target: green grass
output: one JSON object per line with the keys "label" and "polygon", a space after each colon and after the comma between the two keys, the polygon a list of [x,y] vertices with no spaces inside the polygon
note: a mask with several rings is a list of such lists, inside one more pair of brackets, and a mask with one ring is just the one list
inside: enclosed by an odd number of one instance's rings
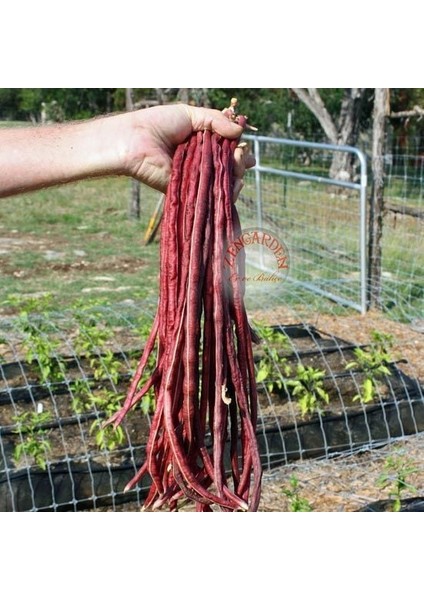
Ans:
{"label": "green grass", "polygon": [[[145,247],[143,241],[148,222],[158,200],[158,193],[141,186],[141,221],[128,219],[130,183],[125,177],[86,181],[0,200],[0,211],[0,310],[6,311],[8,295],[52,293],[57,310],[69,307],[79,298],[114,303],[130,299],[138,300],[157,295],[159,264],[159,242]],[[277,232],[273,224],[264,221],[264,227],[272,229],[287,245],[292,260],[291,276],[308,281],[348,278],[353,280],[358,270],[358,196],[330,194],[332,190],[322,185],[289,181],[284,188],[281,177],[263,176],[262,190],[265,214],[277,220]],[[412,312],[418,313],[423,302],[423,272],[417,266],[424,251],[424,239],[420,232],[421,222],[407,218],[386,222],[383,246],[383,271],[394,274],[384,291],[386,305],[391,305],[385,295],[396,295],[396,306],[402,306],[402,315],[407,314],[409,304]],[[311,306],[311,294],[297,289],[292,296],[289,284],[280,303],[298,305],[303,295],[306,303]],[[255,210],[250,216],[240,200],[238,205],[243,225],[256,222]],[[243,193],[255,199],[254,178],[249,174]],[[351,299],[357,299],[359,289],[354,281],[349,281]],[[268,296],[269,308],[273,307],[275,299]],[[4,238],[11,239],[13,244],[1,243]]]}
{"label": "green grass", "polygon": [[32,124],[28,121],[24,121],[0,120],[0,128],[19,127],[25,127],[32,126]]}
{"label": "green grass", "polygon": [[0,285],[2,291],[0,301],[3,305],[9,294],[31,294],[44,292],[53,294],[57,308],[66,308],[81,296],[89,300],[95,299],[115,301],[155,294],[157,289],[159,247],[157,242],[145,247],[143,241],[145,231],[159,194],[142,185],[141,192],[142,217],[140,221],[128,219],[129,182],[125,177],[87,181],[4,199],[0,202],[0,238],[10,238],[14,243],[6,247],[7,253],[0,254]]}

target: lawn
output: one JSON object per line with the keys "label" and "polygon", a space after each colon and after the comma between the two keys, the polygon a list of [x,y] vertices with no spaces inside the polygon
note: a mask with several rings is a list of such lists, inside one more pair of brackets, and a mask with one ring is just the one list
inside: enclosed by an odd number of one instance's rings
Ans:
{"label": "lawn", "polygon": [[17,295],[27,296],[46,294],[53,295],[55,309],[61,309],[70,306],[77,300],[118,302],[127,299],[141,298],[156,292],[159,256],[157,240],[149,246],[144,246],[144,236],[148,222],[158,199],[158,193],[144,186],[141,187],[141,220],[135,220],[128,217],[130,182],[125,178],[110,178],[86,181],[3,199],[0,204],[0,262],[1,310],[8,312],[10,308],[8,299]]}

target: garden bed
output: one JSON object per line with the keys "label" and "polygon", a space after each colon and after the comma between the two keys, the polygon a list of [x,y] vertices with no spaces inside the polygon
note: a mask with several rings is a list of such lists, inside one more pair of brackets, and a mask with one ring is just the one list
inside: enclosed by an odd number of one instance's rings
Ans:
{"label": "garden bed", "polygon": [[[66,368],[66,381],[42,384],[36,376],[33,364],[18,360],[0,365],[3,383],[0,393],[0,510],[5,511],[98,509],[107,506],[115,507],[128,501],[141,505],[149,485],[149,478],[145,478],[134,492],[122,493],[126,484],[143,462],[145,445],[149,429],[149,416],[138,409],[126,417],[123,440],[113,448],[100,450],[90,429],[95,421],[105,419],[105,414],[97,407],[77,413],[73,409],[74,386],[84,372],[85,382],[91,382],[94,390],[124,394],[130,377],[128,366],[140,350],[114,353],[114,357],[120,364],[116,380],[95,378],[87,356],[61,356]],[[258,383],[260,406],[258,437],[263,466],[267,470],[311,457],[329,457],[383,444],[395,438],[424,431],[424,413],[423,392],[418,381],[405,373],[400,362],[387,363],[388,373],[379,379],[373,400],[366,403],[354,398],[360,393],[365,377],[363,370],[346,367],[356,359],[357,345],[304,324],[294,324],[286,326],[275,326],[271,329],[278,334],[254,349],[258,375],[268,357],[269,374]],[[43,469],[28,456],[16,460],[14,453],[22,434],[17,434],[13,416],[41,404],[43,412],[53,416],[39,427],[46,435],[50,446]],[[288,380],[295,379],[298,365],[324,373],[319,381],[329,401],[304,414]],[[278,373],[282,374],[280,387],[274,384],[280,379]]]}

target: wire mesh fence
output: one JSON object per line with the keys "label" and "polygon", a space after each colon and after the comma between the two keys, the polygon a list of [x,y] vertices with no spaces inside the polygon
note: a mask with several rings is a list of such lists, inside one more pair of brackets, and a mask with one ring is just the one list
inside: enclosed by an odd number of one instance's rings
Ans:
{"label": "wire mesh fence", "polygon": [[417,155],[403,154],[386,154],[385,159],[386,180],[385,185],[385,212],[382,245],[382,285],[383,307],[396,318],[411,323],[414,327],[423,328],[424,302],[424,206],[423,200],[424,190],[424,158],[422,153]]}
{"label": "wire mesh fence", "polygon": [[[246,219],[258,221],[258,195],[262,204],[264,225],[270,226],[286,239],[291,253],[291,278],[298,287],[308,281],[328,295],[341,296],[354,303],[359,301],[361,258],[367,263],[366,251],[361,245],[361,230],[366,229],[369,207],[361,214],[359,191],[354,189],[333,186],[327,181],[337,154],[324,144],[310,144],[285,140],[284,146],[277,140],[262,138],[258,155],[263,171],[259,185],[257,174],[248,173],[244,196]],[[394,144],[383,158],[385,165],[385,211],[383,215],[383,233],[381,243],[382,264],[381,275],[381,307],[385,314],[419,328],[423,327],[422,316],[424,312],[424,255],[423,154],[396,154],[401,150]],[[360,161],[352,155],[350,161],[351,173],[344,174],[359,185],[361,179]],[[372,191],[371,160],[368,156],[368,180],[367,195],[369,201]],[[321,178],[319,182],[308,180],[311,176]],[[367,154],[368,148],[364,146],[363,153]],[[287,177],[285,171],[291,172]]]}
{"label": "wire mesh fence", "polygon": [[[367,177],[365,156],[354,148],[345,147],[342,153],[329,145],[252,136],[255,148],[256,164],[255,172],[249,176],[242,199],[242,209],[245,221],[256,222],[257,227],[269,226],[280,239],[284,240],[290,252],[290,271],[286,282],[296,289],[303,288],[342,304],[356,308],[362,312],[366,311],[366,195]],[[341,154],[348,163],[355,162],[359,168],[355,182],[335,178],[329,175],[330,165]]]}
{"label": "wire mesh fence", "polygon": [[[263,226],[285,242],[290,258],[290,276],[278,281],[258,277],[245,285],[248,316],[263,340],[254,346],[259,402],[258,440],[265,474],[263,510],[270,510],[268,489],[283,473],[285,490],[291,474],[298,473],[302,493],[307,481],[302,474],[325,470],[323,464],[345,465],[349,455],[362,465],[378,451],[390,457],[392,444],[420,442],[424,430],[423,341],[419,326],[422,297],[420,217],[387,211],[385,233],[390,254],[383,266],[387,298],[383,311],[361,315],[351,304],[360,304],[360,204],[358,190],[264,173],[260,185],[262,209],[259,214],[255,171],[249,173],[238,205],[243,228]],[[157,304],[157,289],[151,285],[151,294],[117,303],[78,302],[60,312],[42,298],[18,299],[12,310],[0,320],[0,511],[123,510],[141,507],[151,481],[146,477],[130,493],[123,490],[142,464],[155,400],[150,397],[126,419],[117,432],[103,425],[122,400],[151,327]],[[312,148],[308,154],[268,142],[263,146],[264,164],[327,178],[332,156]],[[413,183],[413,198],[396,196],[394,190],[409,189],[411,174],[399,184],[399,170],[388,171],[387,199],[419,208],[422,200],[422,178]],[[344,481],[344,495],[359,496],[354,482]],[[413,479],[416,496],[423,493],[423,481]],[[422,467],[418,453],[413,455],[414,467]],[[362,504],[376,497],[362,493]],[[324,473],[321,492],[329,484]],[[334,296],[340,296],[352,302],[337,302]],[[381,462],[381,474],[390,467]],[[331,293],[317,293],[316,286]],[[291,494],[298,493],[293,483]]]}
{"label": "wire mesh fence", "polygon": [[[114,510],[122,503],[132,502],[140,507],[150,484],[146,477],[134,491],[123,493],[125,485],[142,465],[153,406],[145,403],[126,420],[119,435],[102,427],[108,416],[119,406],[139,355],[154,313],[143,305],[99,307],[81,312],[29,314],[2,321],[2,352],[0,402],[1,425],[0,434],[0,509],[4,511],[99,509],[106,506]],[[392,352],[390,337],[369,335],[368,343],[359,344],[332,332],[333,327],[323,319],[322,328],[303,319],[294,323],[295,311],[267,310],[251,303],[251,319],[264,341],[254,349],[260,404],[258,435],[262,462],[266,471],[311,458],[329,458],[379,446],[424,430],[423,390],[412,362]]]}

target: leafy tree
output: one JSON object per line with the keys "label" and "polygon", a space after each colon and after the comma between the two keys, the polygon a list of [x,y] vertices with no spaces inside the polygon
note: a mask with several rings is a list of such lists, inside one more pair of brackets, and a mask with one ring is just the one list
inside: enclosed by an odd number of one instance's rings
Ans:
{"label": "leafy tree", "polygon": [[[416,154],[417,150],[422,153],[424,145],[424,119],[422,118],[424,106],[424,88],[390,88],[390,114],[388,119],[391,130],[393,143],[396,147],[392,149],[392,154]],[[416,114],[414,119],[413,110],[417,108],[422,110]],[[411,149],[411,142],[415,142]]]}
{"label": "leafy tree", "polygon": [[16,120],[20,118],[18,107],[19,103],[19,89],[13,88],[0,88],[0,119],[7,120]]}
{"label": "leafy tree", "polygon": [[0,96],[0,117],[7,111],[6,116],[8,118],[31,120],[37,122],[41,120],[43,103],[47,106],[53,105],[60,108],[60,114],[65,120],[86,118],[116,110],[123,110],[125,106],[125,95],[119,94],[115,88],[18,88],[14,89],[2,89]]}
{"label": "leafy tree", "polygon": [[[330,142],[335,145],[348,145],[355,146],[358,138],[361,114],[367,90],[366,88],[345,88],[342,93],[338,114],[326,105],[318,88],[292,88],[298,97],[313,114]],[[330,178],[352,179],[353,171],[353,157],[348,153],[338,152],[334,154],[330,170]]]}

